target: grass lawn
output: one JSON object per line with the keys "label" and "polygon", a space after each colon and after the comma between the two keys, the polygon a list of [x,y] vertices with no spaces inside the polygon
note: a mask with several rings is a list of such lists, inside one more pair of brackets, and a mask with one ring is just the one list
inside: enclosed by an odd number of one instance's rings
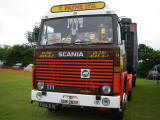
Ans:
{"label": "grass lawn", "polygon": [[[50,112],[44,108],[39,108],[37,103],[31,104],[30,103],[31,81],[31,74],[30,72],[26,72],[13,70],[1,70],[0,68],[0,120],[83,120],[111,120],[111,117],[110,112],[102,111],[98,111],[94,109],[84,109],[75,107],[69,108],[71,107],[66,107],[63,111],[55,112]],[[132,101],[128,103],[128,107],[126,111],[125,112],[124,120],[160,120],[160,83],[158,86],[155,81],[149,81],[145,79],[137,79],[137,84],[133,91],[133,94]]]}

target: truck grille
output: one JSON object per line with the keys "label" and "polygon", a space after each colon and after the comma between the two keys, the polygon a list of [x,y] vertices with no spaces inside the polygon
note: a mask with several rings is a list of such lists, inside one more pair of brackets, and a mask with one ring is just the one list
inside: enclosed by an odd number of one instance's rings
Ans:
{"label": "truck grille", "polygon": [[[35,76],[36,82],[45,82],[45,84],[49,85],[53,85],[67,87],[87,88],[96,89],[100,88],[103,85],[112,85],[113,77],[113,68],[114,70],[113,64],[113,60],[86,59],[36,59],[35,62]],[[90,78],[81,78],[81,69],[90,69]]]}

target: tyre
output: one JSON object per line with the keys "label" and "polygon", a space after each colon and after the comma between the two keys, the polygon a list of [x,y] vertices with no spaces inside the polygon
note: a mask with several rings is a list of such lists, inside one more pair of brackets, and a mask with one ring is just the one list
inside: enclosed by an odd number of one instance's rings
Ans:
{"label": "tyre", "polygon": [[121,103],[121,108],[119,109],[112,109],[112,120],[123,120],[124,112],[126,108],[126,103],[121,102],[123,103]]}
{"label": "tyre", "polygon": [[128,94],[128,101],[131,101],[132,97],[132,91],[129,91]]}
{"label": "tyre", "polygon": [[135,87],[136,85],[136,75],[134,74],[132,78],[132,87]]}
{"label": "tyre", "polygon": [[120,109],[112,109],[112,120],[123,120],[123,116],[124,112],[119,110]]}
{"label": "tyre", "polygon": [[124,112],[127,106],[127,99],[128,101],[126,94],[126,84],[123,89],[123,96],[122,101],[120,105],[120,109],[112,109],[112,120],[123,120],[123,118]]}

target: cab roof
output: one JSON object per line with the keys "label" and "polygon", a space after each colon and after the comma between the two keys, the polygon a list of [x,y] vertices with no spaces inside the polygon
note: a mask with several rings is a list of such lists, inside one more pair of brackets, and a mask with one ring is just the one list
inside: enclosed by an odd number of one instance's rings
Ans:
{"label": "cab roof", "polygon": [[78,3],[72,4],[58,5],[51,7],[50,11],[45,15],[41,18],[44,19],[57,18],[61,17],[74,16],[87,15],[91,15],[106,14],[115,14],[115,12],[104,2],[89,2],[85,3]]}

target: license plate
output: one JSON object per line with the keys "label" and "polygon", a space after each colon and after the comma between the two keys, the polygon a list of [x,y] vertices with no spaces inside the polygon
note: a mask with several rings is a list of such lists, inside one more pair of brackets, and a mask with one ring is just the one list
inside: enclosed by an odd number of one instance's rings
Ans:
{"label": "license plate", "polygon": [[39,103],[39,106],[41,107],[48,108],[52,108],[50,109],[55,108],[55,105],[51,103]]}
{"label": "license plate", "polygon": [[73,100],[69,100],[61,99],[61,103],[64,104],[76,105],[80,102]]}
{"label": "license plate", "polygon": [[78,104],[78,101],[75,101],[71,100],[70,99],[69,104],[73,104],[74,105]]}

